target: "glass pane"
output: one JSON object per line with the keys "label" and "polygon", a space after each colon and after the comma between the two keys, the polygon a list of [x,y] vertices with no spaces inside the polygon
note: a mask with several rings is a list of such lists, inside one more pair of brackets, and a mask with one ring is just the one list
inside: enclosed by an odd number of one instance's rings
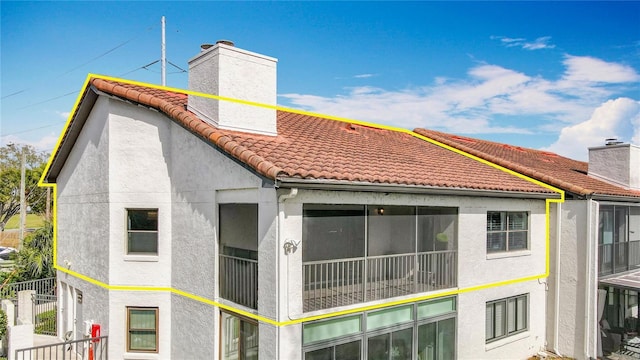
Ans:
{"label": "glass pane", "polygon": [[436,330],[437,328],[436,323],[430,323],[428,324],[420,325],[418,329],[418,358],[421,360],[434,360],[438,359],[436,356]]}
{"label": "glass pane", "polygon": [[517,298],[517,330],[522,330],[527,328],[527,315],[528,311],[527,298],[526,296],[522,296]]}
{"label": "glass pane", "polygon": [[128,254],[134,253],[138,253],[157,254],[157,232],[129,232],[128,237]]}
{"label": "glass pane", "polygon": [[156,335],[155,331],[130,331],[130,350],[156,351]]}
{"label": "glass pane", "polygon": [[411,360],[412,354],[412,342],[413,328],[397,331],[392,333],[391,360]]}
{"label": "glass pane", "polygon": [[502,231],[506,230],[506,221],[505,219],[506,213],[502,212],[487,212],[487,231]]}
{"label": "glass pane", "polygon": [[150,230],[157,231],[158,227],[158,211],[154,209],[155,210],[136,210],[131,209],[127,210],[128,218],[128,230]]}
{"label": "glass pane", "polygon": [[407,306],[397,307],[389,309],[386,309],[370,313],[367,316],[367,329],[371,330],[402,323],[410,321],[413,319],[413,308],[412,304]]}
{"label": "glass pane", "polygon": [[491,252],[506,251],[506,233],[487,233],[487,252]]}
{"label": "glass pane", "polygon": [[389,358],[388,354],[390,347],[390,334],[384,334],[382,335],[376,336],[368,338],[368,347],[367,360],[388,360]]}
{"label": "glass pane", "polygon": [[515,298],[513,299],[509,299],[507,302],[507,329],[508,333],[510,333],[516,331],[516,300]]}
{"label": "glass pane", "polygon": [[418,304],[418,319],[422,319],[431,317],[436,316],[450,312],[455,311],[455,298],[446,298],[442,299],[438,299]]}
{"label": "glass pane", "polygon": [[415,207],[401,206],[368,206],[368,255],[372,256],[385,255],[415,253],[415,239],[416,235],[415,226]]}
{"label": "glass pane", "polygon": [[146,309],[129,309],[129,325],[130,329],[143,330],[155,330],[156,324],[156,310],[154,309],[144,310]]}
{"label": "glass pane", "polygon": [[352,316],[308,324],[305,324],[303,328],[303,342],[305,345],[313,342],[341,337],[346,335],[359,333],[361,330],[360,314],[355,316]]}
{"label": "glass pane", "polygon": [[494,307],[492,303],[486,305],[486,321],[485,336],[486,340],[489,340],[494,338],[495,337],[494,326]]}
{"label": "glass pane", "polygon": [[312,351],[306,352],[305,355],[305,360],[333,360],[333,347],[329,347],[325,348]]}
{"label": "glass pane", "polygon": [[519,231],[517,232],[508,232],[509,242],[509,251],[518,250],[527,250],[527,243],[528,231]]}
{"label": "glass pane", "polygon": [[510,212],[508,215],[509,220],[508,229],[511,230],[528,230],[528,214],[525,212]]}
{"label": "glass pane", "polygon": [[360,257],[364,257],[365,209],[362,205],[303,204],[303,231],[302,238],[303,261],[313,261]]}
{"label": "glass pane", "polygon": [[356,341],[344,344],[338,345],[335,348],[335,360],[360,360],[361,356],[361,341]]}
{"label": "glass pane", "polygon": [[250,360],[254,360],[258,359],[258,328],[257,324],[252,323],[244,321],[241,321],[241,337],[242,351],[243,359]]}
{"label": "glass pane", "polygon": [[506,334],[505,331],[506,304],[505,301],[502,301],[494,303],[495,320],[494,327],[495,333],[495,337],[500,337]]}
{"label": "glass pane", "polygon": [[612,244],[613,242],[614,225],[613,220],[613,207],[609,206],[600,206],[599,223],[599,244]]}
{"label": "glass pane", "polygon": [[222,356],[222,360],[234,360],[239,358],[240,319],[224,312],[221,315],[221,320],[222,332],[221,336]]}
{"label": "glass pane", "polygon": [[443,360],[451,360],[455,359],[455,320],[454,318],[443,320],[438,322],[438,344],[437,349],[438,359]]}
{"label": "glass pane", "polygon": [[418,252],[422,252],[446,250],[455,250],[457,245],[457,208],[420,207],[418,209]]}

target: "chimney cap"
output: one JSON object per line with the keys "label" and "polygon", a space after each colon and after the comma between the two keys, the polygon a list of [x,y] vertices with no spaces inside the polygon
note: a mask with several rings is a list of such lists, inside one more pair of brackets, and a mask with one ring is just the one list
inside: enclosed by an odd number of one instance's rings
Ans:
{"label": "chimney cap", "polygon": [[201,51],[204,51],[214,46],[213,44],[205,43],[206,44],[201,44],[200,49],[201,47]]}
{"label": "chimney cap", "polygon": [[235,46],[234,42],[230,40],[226,40],[222,39],[217,41],[216,40],[216,44],[223,44],[229,46]]}
{"label": "chimney cap", "polygon": [[605,139],[605,145],[607,146],[618,145],[623,143],[622,141],[618,141],[618,139],[616,138],[609,138]]}

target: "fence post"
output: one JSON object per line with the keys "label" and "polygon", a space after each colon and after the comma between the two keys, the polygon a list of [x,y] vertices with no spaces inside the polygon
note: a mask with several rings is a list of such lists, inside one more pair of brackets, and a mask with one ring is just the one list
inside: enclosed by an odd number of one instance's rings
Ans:
{"label": "fence post", "polygon": [[33,324],[33,314],[32,297],[36,292],[33,290],[27,290],[18,292],[18,324]]}

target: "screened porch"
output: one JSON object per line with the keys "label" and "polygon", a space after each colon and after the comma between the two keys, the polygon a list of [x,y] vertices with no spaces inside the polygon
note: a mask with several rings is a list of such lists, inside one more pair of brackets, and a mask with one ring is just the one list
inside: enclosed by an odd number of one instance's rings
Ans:
{"label": "screened porch", "polygon": [[457,208],[432,207],[313,204],[305,204],[303,210],[303,296],[305,312],[449,288],[457,286]]}

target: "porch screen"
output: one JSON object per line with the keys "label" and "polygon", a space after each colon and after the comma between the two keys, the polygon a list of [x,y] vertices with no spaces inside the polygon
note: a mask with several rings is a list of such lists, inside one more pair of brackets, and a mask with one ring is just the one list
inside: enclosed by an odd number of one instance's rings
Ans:
{"label": "porch screen", "polygon": [[303,262],[358,257],[362,257],[364,253],[365,225],[365,205],[305,204],[303,208]]}

